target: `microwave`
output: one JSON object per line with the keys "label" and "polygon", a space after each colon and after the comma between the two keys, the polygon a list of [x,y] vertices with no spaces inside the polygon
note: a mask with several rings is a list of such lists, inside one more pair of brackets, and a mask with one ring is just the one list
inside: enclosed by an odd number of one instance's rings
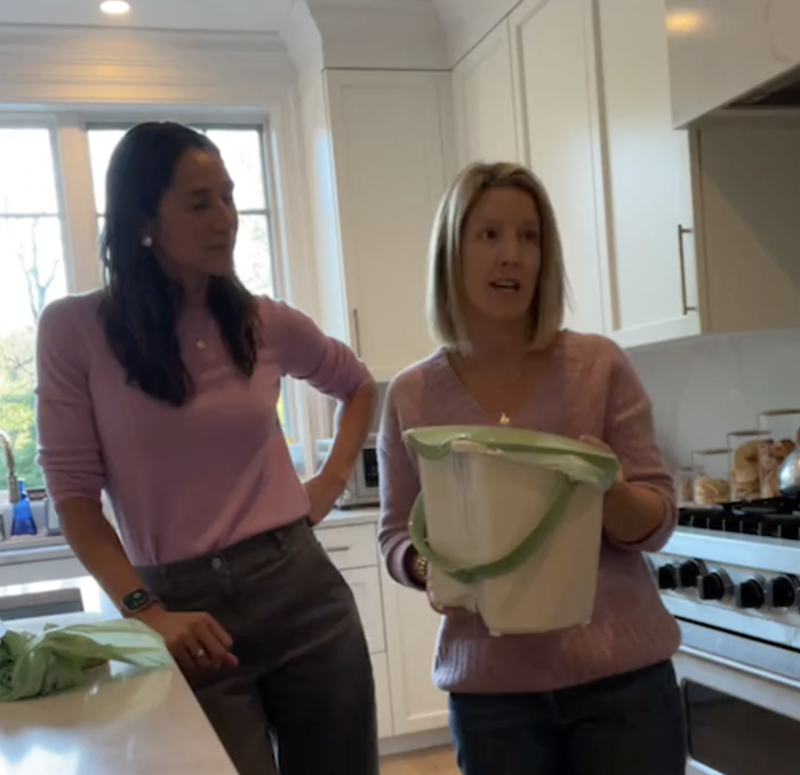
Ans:
{"label": "microwave", "polygon": [[[375,506],[380,504],[378,463],[377,456],[377,434],[370,434],[360,452],[353,471],[343,493],[335,505],[339,508],[346,509]],[[318,471],[328,456],[333,444],[333,439],[321,439],[316,442],[315,449],[315,464]]]}

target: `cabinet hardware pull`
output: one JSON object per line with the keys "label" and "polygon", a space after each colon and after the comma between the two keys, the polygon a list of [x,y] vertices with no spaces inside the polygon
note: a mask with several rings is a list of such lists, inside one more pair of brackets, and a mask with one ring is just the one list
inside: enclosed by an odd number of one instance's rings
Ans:
{"label": "cabinet hardware pull", "polygon": [[326,552],[333,553],[340,553],[349,551],[350,547],[345,546],[323,547]]}
{"label": "cabinet hardware pull", "polygon": [[362,352],[360,328],[358,308],[354,308],[352,312],[356,353],[360,359],[362,356]]}
{"label": "cabinet hardware pull", "polygon": [[680,265],[681,296],[683,313],[684,316],[697,311],[697,307],[688,305],[686,278],[685,256],[684,243],[684,237],[689,234],[693,234],[693,229],[685,227],[679,223],[677,228],[678,234],[679,257]]}

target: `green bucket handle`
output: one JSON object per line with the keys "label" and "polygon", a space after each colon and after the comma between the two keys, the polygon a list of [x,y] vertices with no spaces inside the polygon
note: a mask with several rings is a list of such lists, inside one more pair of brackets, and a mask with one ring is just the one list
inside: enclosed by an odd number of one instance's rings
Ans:
{"label": "green bucket handle", "polygon": [[460,567],[432,549],[427,541],[426,515],[421,492],[417,497],[411,511],[409,530],[411,540],[416,551],[434,567],[461,584],[472,585],[509,574],[517,570],[537,552],[563,518],[570,499],[578,484],[563,476],[559,489],[550,507],[535,528],[522,540],[520,544],[503,557],[491,562],[469,568]]}

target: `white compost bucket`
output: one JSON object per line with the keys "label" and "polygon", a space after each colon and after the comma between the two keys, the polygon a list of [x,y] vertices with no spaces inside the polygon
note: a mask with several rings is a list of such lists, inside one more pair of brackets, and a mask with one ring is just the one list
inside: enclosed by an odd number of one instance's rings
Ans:
{"label": "white compost bucket", "polygon": [[417,453],[422,489],[412,511],[410,534],[418,551],[430,561],[430,595],[437,606],[465,608],[479,614],[493,635],[540,633],[588,623],[593,611],[601,543],[603,496],[618,475],[619,463],[610,453],[570,439],[516,428],[481,426],[450,426],[414,429],[405,432],[407,443]]}

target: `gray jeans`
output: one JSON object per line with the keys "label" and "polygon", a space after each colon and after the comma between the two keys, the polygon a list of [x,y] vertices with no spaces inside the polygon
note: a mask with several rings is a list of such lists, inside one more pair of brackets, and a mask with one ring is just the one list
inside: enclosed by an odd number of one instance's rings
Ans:
{"label": "gray jeans", "polygon": [[306,521],[255,537],[217,553],[168,566],[139,569],[147,586],[173,611],[208,611],[234,638],[233,650],[240,662],[239,668],[226,668],[193,684],[198,700],[241,775],[378,775],[377,731],[373,678],[367,645],[352,593],[317,541]]}
{"label": "gray jeans", "polygon": [[669,662],[584,685],[543,694],[496,695],[452,695],[451,700],[451,724],[460,767],[464,775],[684,775],[686,764],[686,733],[681,694]]}

